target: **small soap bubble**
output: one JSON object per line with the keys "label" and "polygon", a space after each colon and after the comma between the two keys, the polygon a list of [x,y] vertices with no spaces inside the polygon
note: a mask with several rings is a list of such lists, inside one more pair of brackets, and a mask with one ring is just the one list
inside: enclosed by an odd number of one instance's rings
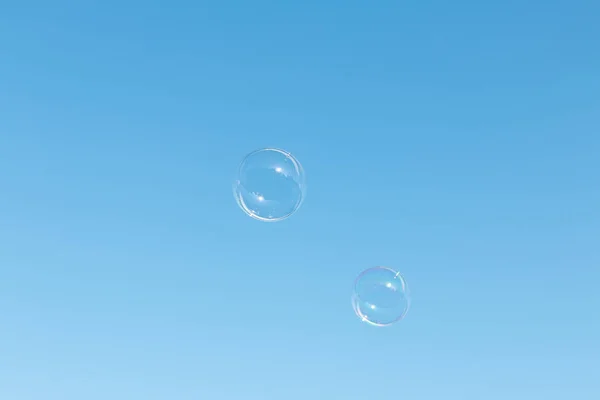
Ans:
{"label": "small soap bubble", "polygon": [[403,319],[406,315],[409,309],[410,303],[410,298],[408,288],[404,279],[400,273],[390,268],[384,267],[374,267],[364,271],[356,278],[352,298],[353,309],[356,314],[362,321],[375,326],[388,326]]}
{"label": "small soap bubble", "polygon": [[267,222],[275,222],[283,220],[289,217],[299,209],[304,199],[306,191],[305,175],[302,166],[294,156],[283,150],[271,148],[266,148],[252,152],[245,157],[239,166],[236,179],[233,186],[234,196],[239,206],[246,214],[255,219]]}

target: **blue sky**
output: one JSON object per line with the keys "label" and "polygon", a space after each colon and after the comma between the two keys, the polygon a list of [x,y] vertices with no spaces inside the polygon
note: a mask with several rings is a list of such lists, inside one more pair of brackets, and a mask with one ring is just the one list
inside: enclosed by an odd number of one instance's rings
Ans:
{"label": "blue sky", "polygon": [[[412,2],[378,1],[274,2],[38,1],[0,2],[0,398],[8,400],[368,399],[461,400],[599,399],[600,395],[600,302],[598,292],[600,253],[600,54],[598,50],[600,5],[594,1]],[[309,195],[300,211],[284,223],[266,224],[250,219],[237,208],[230,189],[237,165],[247,152],[269,146],[287,149],[305,165]],[[414,298],[407,319],[384,330],[363,324],[353,315],[350,298],[353,279],[365,268],[384,264],[404,273]]]}

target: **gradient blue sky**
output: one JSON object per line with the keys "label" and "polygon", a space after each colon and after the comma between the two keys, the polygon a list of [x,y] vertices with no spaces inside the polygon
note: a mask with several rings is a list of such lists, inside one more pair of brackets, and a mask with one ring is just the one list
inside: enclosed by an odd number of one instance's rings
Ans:
{"label": "gradient blue sky", "polygon": [[[600,243],[600,4],[596,1],[303,1],[4,1],[0,3],[0,394],[1,400],[362,400],[366,399],[457,400],[600,399]],[[309,191],[304,207],[288,221],[268,225],[248,218],[237,207],[230,191],[234,172],[245,153],[269,145],[293,152],[306,168]],[[354,317],[350,302],[352,282],[361,270],[378,264],[393,267],[405,274],[414,298],[408,318],[392,328],[373,328]]]}

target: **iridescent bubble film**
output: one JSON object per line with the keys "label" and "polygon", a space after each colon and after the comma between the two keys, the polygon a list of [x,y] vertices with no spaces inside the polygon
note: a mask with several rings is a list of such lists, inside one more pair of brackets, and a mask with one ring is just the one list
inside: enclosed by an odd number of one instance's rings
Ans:
{"label": "iridescent bubble film", "polygon": [[283,150],[271,148],[266,148],[252,152],[245,157],[239,166],[236,179],[233,186],[234,196],[240,208],[249,216],[260,221],[273,222],[284,220],[294,214],[300,207],[305,198],[306,186],[304,171],[299,161],[291,154]]}
{"label": "iridescent bubble film", "polygon": [[357,316],[363,321],[372,325],[379,326],[388,326],[403,319],[407,314],[410,304],[410,298],[407,285],[404,279],[400,273],[390,268],[384,267],[375,267],[366,270],[359,275],[355,281],[352,299],[352,305]]}

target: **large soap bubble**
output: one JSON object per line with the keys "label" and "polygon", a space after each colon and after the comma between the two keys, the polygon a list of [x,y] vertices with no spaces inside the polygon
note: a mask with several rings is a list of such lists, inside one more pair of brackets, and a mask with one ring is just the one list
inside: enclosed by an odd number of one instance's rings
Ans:
{"label": "large soap bubble", "polygon": [[355,281],[354,290],[352,297],[352,305],[357,316],[363,321],[375,326],[388,326],[403,319],[407,314],[410,304],[410,298],[407,285],[401,274],[390,268],[384,267],[374,267],[364,271],[359,275]]}
{"label": "large soap bubble", "polygon": [[242,210],[251,217],[260,221],[271,222],[281,221],[289,217],[298,210],[304,199],[306,191],[305,175],[302,166],[294,156],[283,150],[271,148],[264,148],[248,154],[240,164],[233,187],[235,199]]}

